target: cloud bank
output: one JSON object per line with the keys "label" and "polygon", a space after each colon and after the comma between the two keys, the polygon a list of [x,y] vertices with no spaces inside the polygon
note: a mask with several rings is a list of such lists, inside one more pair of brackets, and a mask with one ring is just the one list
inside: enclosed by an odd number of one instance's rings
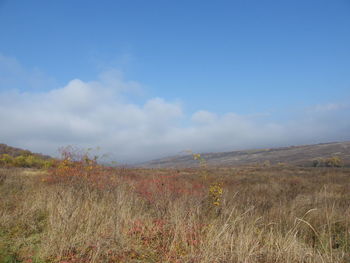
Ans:
{"label": "cloud bank", "polygon": [[141,88],[140,83],[124,80],[120,71],[112,70],[100,75],[97,80],[88,82],[78,79],[72,80],[63,87],[43,92],[23,92],[12,89],[0,90],[0,142],[49,154],[55,154],[60,146],[73,145],[84,148],[100,146],[103,153],[109,153],[113,159],[122,163],[133,163],[176,154],[189,149],[195,152],[225,151],[250,148],[267,147],[346,140],[350,140],[349,106],[332,103],[325,105],[316,105],[308,109],[303,109],[301,113],[286,121],[274,121],[263,116],[248,116],[230,113],[220,115],[200,109],[192,114],[185,114],[183,106],[178,102],[173,102],[160,98],[151,98],[140,105],[129,101],[127,94]]}

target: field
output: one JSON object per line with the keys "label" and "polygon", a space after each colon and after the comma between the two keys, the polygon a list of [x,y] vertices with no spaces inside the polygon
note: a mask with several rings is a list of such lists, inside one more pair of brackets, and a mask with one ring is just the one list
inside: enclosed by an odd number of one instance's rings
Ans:
{"label": "field", "polygon": [[265,167],[259,166],[250,166],[232,168],[160,169],[106,168],[87,162],[83,165],[75,165],[67,161],[46,171],[14,168],[0,170],[0,262],[35,262],[39,263],[54,262],[66,263],[81,262],[170,262],[175,263],[194,262],[234,262],[257,263],[288,262],[292,263],[350,262],[350,168],[306,168],[282,166]]}

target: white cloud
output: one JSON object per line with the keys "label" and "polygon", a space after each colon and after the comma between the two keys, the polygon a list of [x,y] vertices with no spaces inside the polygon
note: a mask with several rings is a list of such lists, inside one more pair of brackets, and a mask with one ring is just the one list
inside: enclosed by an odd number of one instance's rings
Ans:
{"label": "white cloud", "polygon": [[200,110],[200,111],[195,112],[192,117],[193,122],[200,124],[210,124],[216,122],[218,118],[216,114],[204,110]]}
{"label": "white cloud", "polygon": [[84,148],[101,146],[103,152],[111,153],[117,161],[126,162],[142,161],[167,155],[176,154],[187,149],[197,152],[222,151],[250,148],[279,146],[303,143],[311,143],[350,139],[350,124],[347,115],[350,111],[345,107],[326,106],[327,111],[319,110],[311,111],[305,110],[304,116],[297,117],[293,120],[283,122],[269,121],[264,115],[244,116],[233,113],[220,115],[203,110],[187,115],[183,112],[183,106],[178,102],[170,102],[160,98],[152,98],[139,105],[128,101],[127,94],[139,90],[141,86],[138,82],[124,80],[121,72],[113,70],[101,74],[96,81],[87,82],[77,79],[70,81],[66,86],[39,93],[35,92],[21,92],[7,89],[0,93],[0,142],[49,154],[54,154],[59,147],[71,144]]}

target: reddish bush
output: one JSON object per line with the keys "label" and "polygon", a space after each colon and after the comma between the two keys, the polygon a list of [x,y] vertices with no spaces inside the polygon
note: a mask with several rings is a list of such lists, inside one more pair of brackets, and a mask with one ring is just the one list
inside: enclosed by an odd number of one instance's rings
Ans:
{"label": "reddish bush", "polygon": [[77,150],[72,147],[61,148],[61,159],[54,162],[52,166],[48,171],[48,176],[44,180],[50,183],[79,183],[84,182],[101,189],[114,186],[116,185],[116,178],[113,171],[113,168],[105,166],[98,164],[96,156],[93,157],[89,156],[88,152],[84,152]]}

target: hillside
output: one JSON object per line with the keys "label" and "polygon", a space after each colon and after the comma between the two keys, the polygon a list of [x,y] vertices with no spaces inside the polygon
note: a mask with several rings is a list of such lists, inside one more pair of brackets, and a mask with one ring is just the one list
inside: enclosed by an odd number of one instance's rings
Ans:
{"label": "hillside", "polygon": [[19,148],[9,146],[5,144],[1,144],[0,142],[0,155],[5,154],[7,154],[13,157],[21,156],[33,155],[40,158],[44,159],[48,159],[52,157],[49,156],[40,154],[41,153],[34,153],[28,150],[26,150]]}
{"label": "hillside", "polygon": [[[261,163],[268,162],[271,164],[285,163],[293,165],[307,166],[311,166],[313,160],[321,158],[328,158],[334,156],[338,156],[343,160],[345,165],[350,165],[350,142],[336,142],[332,143],[327,143],[311,145],[294,146],[277,148],[234,151],[230,152],[208,153],[201,154],[201,156],[209,166],[235,166]],[[183,155],[181,156],[176,156],[154,160],[141,164],[142,167],[157,168],[167,168],[174,167],[178,168],[183,167],[195,167],[199,165],[199,161],[194,160],[192,155]]]}

